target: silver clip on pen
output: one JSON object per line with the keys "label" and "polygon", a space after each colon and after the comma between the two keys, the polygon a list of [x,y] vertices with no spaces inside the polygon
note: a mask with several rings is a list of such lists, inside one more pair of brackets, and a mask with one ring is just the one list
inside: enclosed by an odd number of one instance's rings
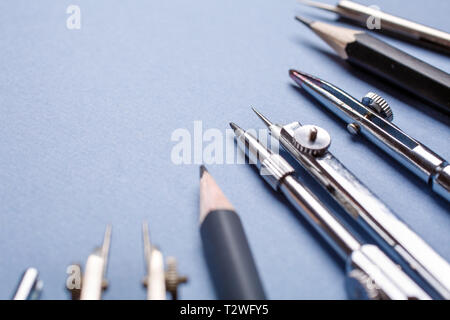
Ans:
{"label": "silver clip on pen", "polygon": [[145,258],[147,270],[147,274],[144,280],[144,284],[147,288],[147,300],[166,300],[166,282],[164,266],[164,262],[163,255],[160,250],[151,244],[149,234],[148,224],[144,221],[142,229],[143,233],[144,248]]}
{"label": "silver clip on pen", "polygon": [[330,244],[347,262],[346,288],[350,297],[356,299],[387,299],[398,300],[415,299],[426,300],[430,299],[429,295],[421,288],[375,245],[363,244],[357,239],[335,217],[309,190],[300,183],[294,174],[294,169],[279,155],[273,153],[259,142],[256,138],[233,123],[231,123],[238,144],[248,157],[250,162],[256,164],[262,177],[277,191],[282,192],[305,218]]}
{"label": "silver clip on pen", "polygon": [[347,130],[353,134],[362,134],[425,181],[434,191],[450,201],[450,166],[447,161],[416,140],[409,136],[392,123],[393,119],[392,110],[384,99],[373,93],[368,93],[361,102],[337,87],[323,80],[295,70],[289,70],[290,77],[301,87],[347,123]]}
{"label": "silver clip on pen", "polygon": [[37,269],[33,268],[28,268],[24,273],[13,297],[13,300],[35,300],[39,299],[41,292],[42,292],[43,284],[42,280],[39,280],[39,273]]}
{"label": "silver clip on pen", "polygon": [[314,125],[301,125],[298,121],[283,126],[273,123],[259,112],[253,109],[268,128],[271,135],[278,140],[283,147],[330,193],[339,204],[375,238],[380,241],[380,245],[391,247],[401,256],[410,268],[410,271],[416,271],[443,299],[450,299],[450,265],[413,231],[403,222],[395,216],[393,212],[336,158],[327,150],[331,142],[331,138],[327,131]]}
{"label": "silver clip on pen", "polygon": [[108,225],[105,232],[103,244],[100,248],[95,249],[93,253],[89,255],[86,264],[84,273],[81,284],[81,289],[80,300],[100,300],[103,292],[107,286],[107,281],[105,277],[106,273],[109,251],[111,240],[111,234],[112,226]]}

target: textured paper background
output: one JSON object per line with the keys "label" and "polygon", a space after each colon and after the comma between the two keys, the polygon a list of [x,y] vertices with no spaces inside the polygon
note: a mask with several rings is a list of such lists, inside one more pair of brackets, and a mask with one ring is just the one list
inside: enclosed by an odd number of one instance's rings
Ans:
{"label": "textured paper background", "polygon": [[[403,219],[446,258],[450,259],[450,215],[448,204],[427,190],[425,185],[364,139],[354,139],[346,132],[344,124],[304,94],[294,89],[287,75],[288,69],[294,67],[319,76],[360,97],[372,89],[387,98],[394,110],[396,124],[445,158],[450,159],[448,121],[434,112],[429,116],[421,103],[341,61],[325,43],[292,18],[297,14],[334,23],[335,15],[301,6],[294,1],[222,0],[121,1],[117,0],[28,1],[17,0],[0,2],[0,284],[0,298],[9,299],[21,274],[27,266],[37,266],[45,283],[44,299],[66,299],[66,265],[75,262],[84,263],[91,250],[101,242],[106,223],[113,223],[113,237],[107,277],[111,283],[104,299],[144,299],[146,294],[140,282],[144,274],[141,223],[145,218],[149,221],[152,239],[166,254],[178,257],[180,271],[190,277],[190,282],[180,290],[181,298],[208,299],[215,297],[202,254],[198,228],[198,165],[174,166],[170,160],[171,134],[177,128],[193,129],[193,120],[203,120],[203,128],[227,128],[230,120],[246,128],[263,128],[262,124],[249,109],[253,105],[276,122],[300,121],[325,127],[333,137],[331,151],[372,189]],[[325,299],[346,298],[343,283],[343,264],[308,225],[246,165],[209,165],[209,169],[241,215],[269,297],[275,299]],[[449,31],[450,2],[444,0],[422,1],[359,1],[366,4],[376,4],[386,11]],[[384,37],[389,42],[449,72],[450,68],[448,57]],[[66,28],[66,8],[71,4],[80,5],[82,17],[82,30],[72,31]],[[318,185],[300,171],[301,179],[329,204],[336,208]]]}

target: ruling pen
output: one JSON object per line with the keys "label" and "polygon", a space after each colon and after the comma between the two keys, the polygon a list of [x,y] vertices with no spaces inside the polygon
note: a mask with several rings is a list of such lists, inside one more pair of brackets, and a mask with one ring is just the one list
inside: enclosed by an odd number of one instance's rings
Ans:
{"label": "ruling pen", "polygon": [[403,260],[402,267],[407,271],[419,274],[424,282],[434,290],[440,298],[450,299],[450,265],[411,229],[403,222],[374,194],[328,150],[331,143],[331,137],[326,130],[314,125],[303,125],[298,122],[294,122],[284,125],[274,124],[257,110],[253,110],[269,129],[269,133],[278,140],[283,147],[306,169],[343,208],[353,218],[362,225],[364,229],[376,239],[381,246],[393,249]]}
{"label": "ruling pen", "polygon": [[353,134],[362,134],[425,181],[431,189],[446,199],[450,201],[450,164],[444,159],[413,138],[408,135],[392,123],[393,119],[393,113],[387,102],[379,96],[373,93],[369,93],[360,101],[350,95],[341,89],[323,80],[296,70],[289,70],[290,77],[301,87],[348,124],[346,129]]}
{"label": "ruling pen", "polygon": [[450,115],[450,75],[443,71],[398,49],[391,46],[385,42],[371,36],[365,32],[336,26],[326,23],[314,21],[299,17],[295,18],[311,29],[337,52],[341,58],[352,64],[364,69],[369,72],[381,77],[402,88],[408,91],[415,96],[428,102],[445,113]]}
{"label": "ruling pen", "polygon": [[255,262],[248,243],[242,223],[233,206],[225,196],[205,167],[201,165],[200,170],[200,232],[205,256],[218,298],[229,300],[265,300],[265,295]]}
{"label": "ruling pen", "polygon": [[429,300],[430,296],[375,245],[363,244],[319,201],[315,195],[298,180],[293,169],[288,162],[279,155],[274,153],[263,145],[250,133],[243,130],[233,123],[229,124],[233,129],[239,146],[249,158],[249,162],[257,165],[260,175],[272,188],[281,193],[295,206],[298,211],[328,242],[347,263],[346,288],[351,299],[371,299],[375,300],[382,299],[397,300],[420,299]]}
{"label": "ruling pen", "polygon": [[379,20],[379,24],[373,30],[387,31],[387,33],[396,35],[403,39],[407,39],[427,47],[450,53],[450,33],[433,28],[402,18],[386,13],[376,8],[363,5],[352,1],[344,0],[338,2],[336,6],[316,1],[306,0],[298,0],[303,4],[307,5],[335,13],[342,17],[354,22],[366,26],[368,22]]}

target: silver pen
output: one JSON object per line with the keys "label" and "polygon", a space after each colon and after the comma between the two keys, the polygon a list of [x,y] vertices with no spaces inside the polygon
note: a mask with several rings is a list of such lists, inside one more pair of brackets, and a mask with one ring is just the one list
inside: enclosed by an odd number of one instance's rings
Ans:
{"label": "silver pen", "polygon": [[33,268],[28,268],[23,274],[12,300],[35,300],[39,299],[43,286],[43,282],[39,278],[39,273],[37,269]]}
{"label": "silver pen", "polygon": [[414,299],[427,300],[431,297],[420,287],[375,245],[361,243],[308,189],[299,182],[295,175],[294,169],[279,155],[273,153],[263,145],[253,136],[236,125],[231,123],[238,144],[248,157],[250,162],[256,164],[261,175],[272,188],[284,194],[287,198],[307,220],[328,242],[347,263],[346,288],[351,299],[384,299],[401,300]]}
{"label": "silver pen", "polygon": [[323,80],[296,70],[290,70],[289,75],[295,82],[348,124],[346,129],[353,134],[362,134],[422,179],[437,193],[446,199],[450,201],[450,166],[447,161],[407,134],[393,124],[393,113],[387,102],[379,96],[373,93],[368,93],[361,102],[337,87]]}
{"label": "silver pen", "polygon": [[[305,0],[298,0],[303,4],[336,13],[340,16],[366,26],[368,22],[374,24],[374,29],[378,29],[392,33],[407,39],[413,40],[427,47],[431,47],[448,52],[450,52],[450,34],[446,32],[386,13],[376,8],[367,6],[351,1],[344,0],[339,1],[337,5],[331,5],[315,1]],[[380,25],[375,25],[377,19]]]}
{"label": "silver pen", "polygon": [[271,135],[278,140],[283,147],[328,191],[347,213],[363,226],[381,245],[392,248],[406,263],[410,271],[416,271],[443,299],[450,299],[450,265],[413,231],[403,222],[374,194],[336,158],[328,150],[331,142],[331,138],[328,132],[322,128],[312,125],[302,125],[298,122],[293,122],[282,126],[272,122],[259,112],[253,109],[268,128]]}
{"label": "silver pen", "polygon": [[107,281],[105,277],[106,273],[109,251],[111,240],[111,232],[112,228],[111,225],[107,225],[102,246],[94,250],[94,252],[90,254],[87,260],[84,273],[82,278],[80,300],[100,300],[102,296],[102,292],[107,288]]}

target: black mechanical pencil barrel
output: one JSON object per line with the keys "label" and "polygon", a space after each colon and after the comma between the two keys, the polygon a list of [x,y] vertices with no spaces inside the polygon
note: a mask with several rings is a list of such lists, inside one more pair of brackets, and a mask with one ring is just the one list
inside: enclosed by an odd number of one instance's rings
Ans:
{"label": "black mechanical pencil barrel", "polygon": [[261,300],[266,299],[262,284],[240,219],[231,204],[222,192],[204,166],[200,166],[200,232],[207,264],[219,299],[228,300]]}
{"label": "black mechanical pencil barrel", "polygon": [[436,108],[447,114],[450,114],[450,75],[443,71],[381,41],[364,32],[346,28],[334,26],[326,23],[316,21],[312,21],[299,17],[295,18],[307,26],[326,42],[338,53],[340,57],[351,63],[389,81],[394,84],[408,91],[412,94],[421,99],[428,102]]}

